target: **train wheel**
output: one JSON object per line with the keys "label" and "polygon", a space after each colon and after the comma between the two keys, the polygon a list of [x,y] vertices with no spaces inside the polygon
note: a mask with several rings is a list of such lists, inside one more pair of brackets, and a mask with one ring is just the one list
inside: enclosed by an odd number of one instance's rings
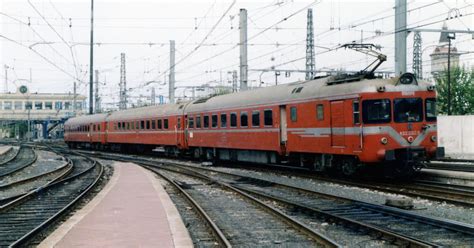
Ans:
{"label": "train wheel", "polygon": [[349,158],[341,160],[341,164],[340,169],[343,175],[346,176],[352,176],[356,174],[358,167],[354,159],[350,159]]}

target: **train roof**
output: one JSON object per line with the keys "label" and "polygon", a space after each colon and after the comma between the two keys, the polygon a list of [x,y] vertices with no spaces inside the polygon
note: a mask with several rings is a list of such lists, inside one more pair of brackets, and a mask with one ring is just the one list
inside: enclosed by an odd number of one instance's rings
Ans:
{"label": "train roof", "polygon": [[126,120],[130,120],[146,118],[154,118],[164,116],[182,115],[185,107],[186,103],[180,103],[176,104],[169,104],[153,106],[142,107],[112,112],[106,121]]}
{"label": "train roof", "polygon": [[83,115],[68,119],[65,123],[65,125],[80,125],[93,123],[104,122],[109,114],[107,113],[101,113],[99,114],[87,115]]}
{"label": "train roof", "polygon": [[378,87],[384,86],[386,91],[422,91],[426,90],[429,83],[424,81],[420,81],[416,84],[399,84],[399,77],[386,79],[377,78],[375,79],[364,79],[357,81],[348,83],[330,84],[336,79],[333,77],[326,77],[314,80],[297,82],[275,86],[261,88],[229,94],[199,99],[194,101],[186,107],[186,112],[217,111],[215,110],[243,107],[249,107],[257,105],[269,105],[301,100],[318,98],[327,99],[336,98],[339,96],[349,96],[354,95],[355,98],[359,93],[376,92]]}

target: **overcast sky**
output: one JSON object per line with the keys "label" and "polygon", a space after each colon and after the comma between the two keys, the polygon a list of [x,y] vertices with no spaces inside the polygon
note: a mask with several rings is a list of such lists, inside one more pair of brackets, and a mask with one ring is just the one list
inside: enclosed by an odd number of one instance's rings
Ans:
{"label": "overcast sky", "polygon": [[[335,48],[344,43],[361,40],[383,46],[381,52],[388,56],[388,61],[381,66],[381,70],[392,71],[394,62],[394,0],[362,1],[355,0],[311,1],[288,1],[284,0],[250,1],[215,0],[161,0],[137,1],[95,0],[95,25],[94,68],[100,71],[101,94],[105,102],[113,103],[118,101],[118,85],[120,78],[120,53],[126,53],[127,86],[132,89],[130,96],[149,95],[149,88],[155,86],[158,94],[167,95],[167,89],[157,83],[144,87],[145,82],[154,81],[164,82],[169,64],[169,40],[176,40],[176,86],[181,87],[206,84],[217,85],[229,85],[230,76],[229,71],[238,70],[239,60],[239,8],[248,9],[249,69],[264,69],[274,67],[282,69],[305,69],[306,8],[311,7],[314,15],[316,58],[316,69],[332,69],[361,70],[374,59],[354,51]],[[87,88],[89,64],[90,0],[65,1],[51,0],[0,0],[0,7],[0,47],[2,90],[5,74],[4,65],[8,66],[9,91],[14,91],[16,85],[27,84],[33,92],[72,92],[74,78],[80,79],[78,92],[87,96]],[[458,8],[462,17],[447,21],[449,28],[465,30],[474,27],[473,0],[408,0],[408,27],[441,28],[451,9]],[[439,33],[422,33],[424,75],[429,76],[430,65],[429,56],[439,38]],[[260,85],[260,79],[268,85],[274,84],[275,76],[270,72],[265,73],[249,71],[249,84],[254,87]],[[473,35],[458,34],[453,44],[461,51],[474,51]],[[304,79],[304,74],[293,73],[288,77],[281,75],[277,81],[284,83]],[[407,37],[408,49],[408,67],[411,72],[413,35]],[[460,57],[463,63],[473,65],[474,56],[470,53]],[[179,88],[176,93],[178,97],[183,95],[183,89]],[[30,68],[32,72],[32,83],[27,82],[30,76]]]}

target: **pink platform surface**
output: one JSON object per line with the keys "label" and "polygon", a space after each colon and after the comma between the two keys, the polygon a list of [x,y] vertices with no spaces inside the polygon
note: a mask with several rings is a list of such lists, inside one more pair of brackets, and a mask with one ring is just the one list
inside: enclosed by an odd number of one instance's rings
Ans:
{"label": "pink platform surface", "polygon": [[53,245],[55,247],[176,247],[173,241],[173,236],[165,209],[156,187],[153,186],[153,178],[145,173],[149,173],[139,166],[128,163],[115,163],[115,170],[119,175],[110,191],[106,194],[100,202],[64,235],[60,241]]}

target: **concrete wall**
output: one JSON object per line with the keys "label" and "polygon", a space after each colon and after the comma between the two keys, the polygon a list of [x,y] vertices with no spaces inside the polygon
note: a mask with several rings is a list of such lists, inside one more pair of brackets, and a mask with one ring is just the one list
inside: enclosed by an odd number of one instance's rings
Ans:
{"label": "concrete wall", "polygon": [[458,158],[474,158],[474,115],[469,115],[465,116],[438,116],[437,120],[438,122],[438,145],[445,147],[446,155]]}

